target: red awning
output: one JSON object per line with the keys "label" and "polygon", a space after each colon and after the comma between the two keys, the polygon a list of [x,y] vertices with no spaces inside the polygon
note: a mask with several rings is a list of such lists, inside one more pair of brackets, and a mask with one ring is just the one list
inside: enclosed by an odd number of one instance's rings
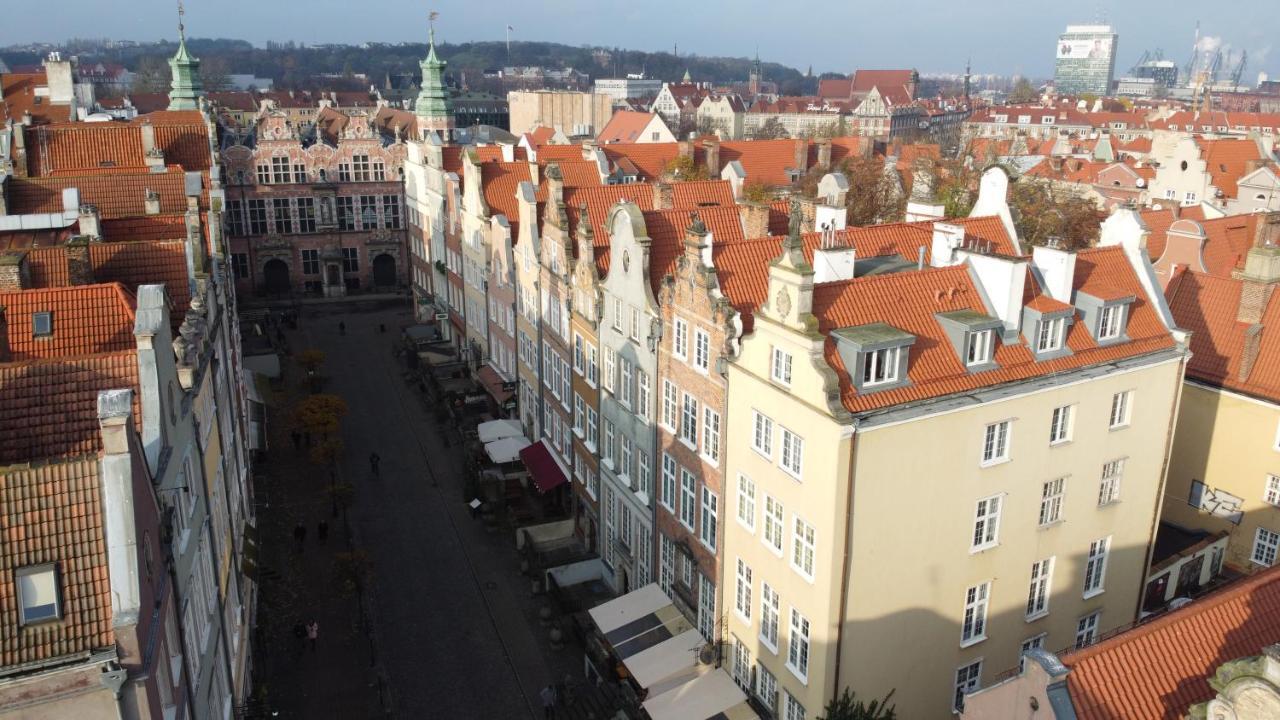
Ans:
{"label": "red awning", "polygon": [[476,373],[477,380],[496,402],[501,405],[511,399],[513,392],[503,388],[507,384],[493,368],[486,364],[481,366]]}
{"label": "red awning", "polygon": [[540,493],[545,493],[569,481],[541,440],[519,451],[519,457],[529,471]]}

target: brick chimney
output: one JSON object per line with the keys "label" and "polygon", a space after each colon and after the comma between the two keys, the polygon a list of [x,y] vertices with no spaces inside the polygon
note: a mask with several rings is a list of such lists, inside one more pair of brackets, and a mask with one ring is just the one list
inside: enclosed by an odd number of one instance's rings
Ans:
{"label": "brick chimney", "polygon": [[709,178],[715,179],[720,176],[720,143],[718,139],[710,139],[704,140],[703,147],[706,167]]}
{"label": "brick chimney", "polygon": [[683,158],[688,158],[692,160],[694,157],[694,145],[692,140],[678,140],[678,157]]}
{"label": "brick chimney", "polygon": [[30,271],[27,259],[27,250],[9,250],[0,255],[0,291],[17,291],[31,288]]}
{"label": "brick chimney", "polygon": [[148,188],[145,192],[144,208],[147,215],[159,215],[161,208],[159,193]]}
{"label": "brick chimney", "polygon": [[832,143],[831,138],[824,138],[817,141],[817,167],[824,171],[829,171],[831,167]]}
{"label": "brick chimney", "polygon": [[7,311],[5,307],[0,304],[0,363],[12,361],[12,356],[8,336]]}
{"label": "brick chimney", "polygon": [[548,202],[553,204],[553,206],[562,204],[564,200],[564,186],[562,173],[558,163],[549,163],[545,172],[548,188]]}
{"label": "brick chimney", "polygon": [[1253,324],[1259,323],[1266,308],[1271,295],[1280,279],[1280,245],[1264,245],[1251,248],[1246,257],[1244,273],[1240,276],[1243,282],[1237,316],[1239,322]]}
{"label": "brick chimney", "polygon": [[738,206],[743,227],[744,237],[748,239],[756,239],[768,236],[770,208],[765,204],[750,202],[740,202]]}
{"label": "brick chimney", "polygon": [[674,199],[673,188],[671,184],[664,182],[656,182],[652,184],[654,195],[654,208],[657,210],[663,210],[672,209],[674,205]]}
{"label": "brick chimney", "polygon": [[794,140],[794,152],[792,169],[796,171],[798,175],[802,175],[806,173],[808,169],[808,140],[801,138]]}
{"label": "brick chimney", "polygon": [[79,207],[78,225],[80,234],[87,236],[94,240],[101,240],[101,221],[99,212],[96,206],[92,204],[81,204]]}
{"label": "brick chimney", "polygon": [[140,127],[141,140],[144,157],[144,163],[151,173],[161,173],[165,171],[165,160],[163,152],[156,145],[154,127],[149,123],[143,123]]}
{"label": "brick chimney", "polygon": [[69,283],[76,286],[93,284],[94,280],[89,248],[90,240],[87,236],[81,235],[71,236],[65,245],[65,251],[67,262]]}
{"label": "brick chimney", "polygon": [[686,258],[694,262],[701,262],[703,250],[706,246],[708,232],[704,223],[697,212],[693,210],[690,214],[690,225],[685,229],[684,251]]}

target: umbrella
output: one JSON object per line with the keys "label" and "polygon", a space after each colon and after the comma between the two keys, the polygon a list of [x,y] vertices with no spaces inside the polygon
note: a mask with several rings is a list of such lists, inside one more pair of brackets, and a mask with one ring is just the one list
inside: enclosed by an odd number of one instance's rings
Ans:
{"label": "umbrella", "polygon": [[517,421],[506,419],[486,422],[477,426],[478,440],[486,443],[505,438],[519,437],[523,435],[523,428]]}
{"label": "umbrella", "polygon": [[519,451],[531,444],[525,437],[508,437],[496,440],[485,445],[485,450],[492,462],[501,464],[515,461],[519,456]]}

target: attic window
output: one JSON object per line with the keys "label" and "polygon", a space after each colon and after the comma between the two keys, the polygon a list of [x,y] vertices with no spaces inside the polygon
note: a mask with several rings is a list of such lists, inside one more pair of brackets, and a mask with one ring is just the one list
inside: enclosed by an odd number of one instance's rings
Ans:
{"label": "attic window", "polygon": [[994,338],[994,330],[988,329],[969,333],[966,365],[970,366],[983,365],[991,361]]}
{"label": "attic window", "polygon": [[53,334],[52,319],[52,313],[48,311],[34,313],[32,317],[33,329],[33,337],[48,337]]}
{"label": "attic window", "polygon": [[1104,346],[1126,341],[1127,322],[1130,314],[1130,305],[1134,300],[1135,296],[1103,295],[1107,299],[1082,291],[1077,293],[1076,303],[1082,313],[1084,322],[1098,344]]}
{"label": "attic window", "polygon": [[1041,353],[1056,351],[1062,347],[1066,319],[1062,317],[1042,319],[1039,323],[1036,347],[1036,352]]}
{"label": "attic window", "polygon": [[886,383],[896,382],[898,378],[900,353],[903,348],[899,347],[885,348],[864,353],[864,360],[862,384],[867,387]]}
{"label": "attic window", "polygon": [[868,392],[900,387],[910,383],[907,375],[910,346],[916,341],[915,336],[884,323],[873,323],[866,325],[835,330],[832,335],[852,381],[859,391]]}
{"label": "attic window", "polygon": [[52,563],[15,569],[15,582],[20,608],[20,624],[27,625],[58,619],[61,615],[60,601],[58,589],[58,575],[56,565]]}
{"label": "attic window", "polygon": [[1105,340],[1118,338],[1123,327],[1125,310],[1124,305],[1110,305],[1102,308],[1099,316],[1097,336],[1099,340]]}

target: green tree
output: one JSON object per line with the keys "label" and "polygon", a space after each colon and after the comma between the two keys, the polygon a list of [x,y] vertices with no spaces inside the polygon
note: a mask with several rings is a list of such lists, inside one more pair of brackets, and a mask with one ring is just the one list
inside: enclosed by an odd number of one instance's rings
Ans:
{"label": "green tree", "polygon": [[757,181],[747,183],[743,190],[743,196],[745,200],[757,203],[767,203],[773,200],[773,195],[766,183],[757,180]]}
{"label": "green tree", "polygon": [[707,169],[703,166],[697,165],[692,157],[684,156],[678,156],[665,164],[663,171],[663,176],[671,180],[687,181],[708,179]]}
{"label": "green tree", "polygon": [[1020,77],[1015,83],[1008,96],[1008,102],[1016,104],[1034,102],[1039,99],[1039,94],[1026,77]]}
{"label": "green tree", "polygon": [[1024,177],[1011,185],[1009,201],[1012,216],[1020,240],[1033,245],[1045,245],[1052,240],[1063,248],[1083,248],[1091,246],[1098,236],[1100,224],[1096,205],[1087,198],[1048,181]]}
{"label": "green tree", "polygon": [[753,130],[749,135],[750,139],[762,140],[773,139],[785,139],[791,136],[777,117],[770,117],[762,124]]}
{"label": "green tree", "polygon": [[895,706],[888,703],[895,691],[891,690],[883,700],[874,700],[868,705],[862,701],[855,699],[855,695],[850,688],[846,688],[840,696],[829,701],[825,707],[823,715],[819,716],[816,720],[897,720]]}

